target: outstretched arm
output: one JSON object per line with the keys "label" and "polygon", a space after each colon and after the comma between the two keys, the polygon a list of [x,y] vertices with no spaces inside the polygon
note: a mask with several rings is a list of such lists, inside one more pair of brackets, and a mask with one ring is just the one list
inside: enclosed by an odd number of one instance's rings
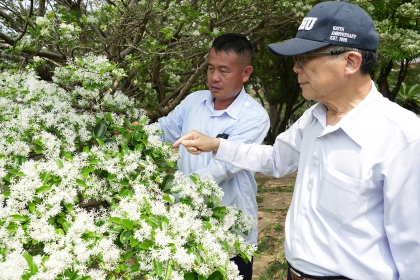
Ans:
{"label": "outstretched arm", "polygon": [[182,145],[192,154],[197,155],[201,154],[203,152],[215,152],[218,150],[220,143],[220,139],[218,138],[208,136],[197,131],[193,130],[180,138],[175,142],[174,141],[173,147],[176,148]]}

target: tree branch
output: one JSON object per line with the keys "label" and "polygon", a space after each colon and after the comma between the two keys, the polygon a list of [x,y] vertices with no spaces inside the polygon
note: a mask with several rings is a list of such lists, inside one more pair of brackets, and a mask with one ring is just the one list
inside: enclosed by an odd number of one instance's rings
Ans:
{"label": "tree branch", "polygon": [[191,88],[191,87],[201,74],[203,74],[205,70],[207,67],[207,57],[202,63],[196,70],[195,72],[187,81],[180,92],[174,100],[167,106],[161,107],[163,108],[158,108],[158,111],[150,112],[148,112],[148,114],[151,118],[155,118],[166,115],[176,107],[181,101],[187,93]]}

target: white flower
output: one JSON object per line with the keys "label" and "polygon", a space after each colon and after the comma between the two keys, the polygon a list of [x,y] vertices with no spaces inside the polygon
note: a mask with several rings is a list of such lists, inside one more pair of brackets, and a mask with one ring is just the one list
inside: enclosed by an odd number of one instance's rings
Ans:
{"label": "white flower", "polygon": [[99,21],[96,17],[92,15],[88,15],[86,19],[87,22],[93,24],[98,24],[99,22]]}
{"label": "white flower", "polygon": [[43,25],[47,25],[51,23],[48,19],[49,18],[43,17],[37,17],[35,21],[36,23],[37,24],[42,26]]}

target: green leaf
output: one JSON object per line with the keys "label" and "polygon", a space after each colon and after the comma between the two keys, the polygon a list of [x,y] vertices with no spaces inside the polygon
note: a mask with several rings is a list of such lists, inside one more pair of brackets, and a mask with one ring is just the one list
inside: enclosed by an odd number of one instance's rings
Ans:
{"label": "green leaf", "polygon": [[155,228],[157,228],[159,226],[159,222],[157,218],[153,217],[147,217],[146,220],[147,223]]}
{"label": "green leaf", "polygon": [[127,144],[123,143],[121,143],[121,148],[123,152],[128,152],[129,150],[129,146],[128,148]]}
{"label": "green leaf", "polygon": [[162,231],[166,231],[169,224],[169,221],[166,217],[166,219],[164,218],[160,220],[160,228]]}
{"label": "green leaf", "polygon": [[49,173],[45,172],[42,172],[40,176],[42,181],[45,186],[49,180],[50,180],[51,176]]}
{"label": "green leaf", "polygon": [[156,275],[161,276],[163,271],[163,267],[162,262],[158,261],[160,260],[154,259],[153,260],[154,272],[155,270]]}
{"label": "green leaf", "polygon": [[222,275],[219,271],[216,271],[212,273],[208,278],[208,280],[223,280],[223,276]]}
{"label": "green leaf", "polygon": [[184,280],[198,280],[198,277],[196,273],[192,272],[187,272],[189,273],[185,273],[184,276]]}
{"label": "green leaf", "polygon": [[69,211],[70,212],[74,210],[74,208],[72,204],[64,204],[64,205],[68,212]]}
{"label": "green leaf", "polygon": [[118,143],[117,142],[115,139],[111,138],[107,138],[103,139],[106,144]]}
{"label": "green leaf", "polygon": [[97,165],[99,162],[99,160],[95,159],[93,159],[89,161],[88,164],[93,165]]}
{"label": "green leaf", "polygon": [[132,273],[140,271],[140,264],[136,261],[130,268],[130,270]]}
{"label": "green leaf", "polygon": [[130,246],[132,247],[136,247],[139,243],[139,241],[132,236],[130,236]]}
{"label": "green leaf", "polygon": [[162,199],[172,204],[175,202],[175,197],[173,195],[167,194],[169,195],[164,195]]}
{"label": "green leaf", "polygon": [[48,191],[52,189],[52,186],[47,186],[45,185],[41,187],[36,189],[36,193],[43,193]]}
{"label": "green leaf", "polygon": [[20,215],[11,215],[12,221],[17,222],[25,222],[29,219],[27,217]]}
{"label": "green leaf", "polygon": [[83,187],[86,187],[87,186],[85,182],[85,181],[78,179],[76,179],[77,184]]}
{"label": "green leaf", "polygon": [[143,151],[144,147],[144,145],[142,144],[138,144],[135,146],[135,150],[139,152]]}
{"label": "green leaf", "polygon": [[32,214],[33,212],[34,214],[36,207],[35,203],[31,202],[29,202],[28,205],[29,210]]}
{"label": "green leaf", "polygon": [[138,244],[138,248],[145,250],[150,250],[150,249],[153,245],[153,243],[149,242],[141,242],[143,243]]}
{"label": "green leaf", "polygon": [[123,255],[121,259],[124,261],[126,261],[130,259],[135,253],[135,251],[129,251]]}
{"label": "green leaf", "polygon": [[134,133],[136,134],[133,134],[133,138],[137,141],[141,141],[142,137],[142,135],[138,133]]}
{"label": "green leaf", "polygon": [[121,224],[121,219],[117,217],[112,217],[108,219],[108,222],[112,223]]}
{"label": "green leaf", "polygon": [[72,225],[72,224],[68,222],[64,222],[62,225],[65,232],[68,232],[68,230]]}
{"label": "green leaf", "polygon": [[189,175],[189,177],[195,184],[199,184],[197,183],[201,182],[201,180],[198,174],[196,173],[191,173],[193,174]]}
{"label": "green leaf", "polygon": [[63,162],[59,159],[57,159],[59,158],[55,159],[55,161],[59,167],[59,168],[63,168],[64,166]]}
{"label": "green leaf", "polygon": [[105,123],[101,122],[97,124],[96,125],[94,129],[94,134],[95,136],[100,138],[104,136],[107,130],[107,125]]}
{"label": "green leaf", "polygon": [[71,153],[69,152],[64,152],[63,154],[66,159],[71,160],[73,159],[73,157]]}
{"label": "green leaf", "polygon": [[96,137],[95,139],[100,146],[105,146],[105,145],[104,141],[100,138]]}
{"label": "green leaf", "polygon": [[119,270],[123,272],[126,271],[127,267],[125,263],[123,263],[119,265],[118,268]]}
{"label": "green leaf", "polygon": [[228,243],[223,240],[218,241],[220,242],[222,247],[225,251],[229,252],[229,247]]}
{"label": "green leaf", "polygon": [[121,180],[120,183],[122,186],[130,186],[130,184],[129,180],[125,178],[126,179]]}
{"label": "green leaf", "polygon": [[121,223],[127,231],[128,230],[132,230],[134,227],[133,222],[128,219],[123,219],[122,218]]}
{"label": "green leaf", "polygon": [[129,131],[125,131],[122,133],[122,137],[127,140],[130,140],[132,136],[132,135]]}
{"label": "green leaf", "polygon": [[173,183],[174,175],[170,174],[167,174],[164,178],[161,184],[160,183],[160,188],[163,190],[169,190]]}
{"label": "green leaf", "polygon": [[83,175],[84,177],[88,177],[90,174],[91,173],[96,170],[95,169],[93,166],[88,166],[90,167],[85,167],[81,170],[83,170]]}
{"label": "green leaf", "polygon": [[5,228],[9,231],[12,232],[16,232],[17,228],[18,228],[17,224],[16,224],[12,222]]}
{"label": "green leaf", "polygon": [[171,278],[173,268],[172,267],[172,263],[170,260],[166,268],[165,278],[163,279],[168,280],[172,279]]}
{"label": "green leaf", "polygon": [[126,243],[130,240],[130,236],[132,235],[132,231],[130,230],[126,230],[122,232],[120,236],[120,240],[123,244]]}
{"label": "green leaf", "polygon": [[38,269],[36,265],[33,261],[33,257],[30,255],[26,253],[24,253],[23,256],[26,260],[28,264],[30,271],[31,275],[35,275],[38,271]]}
{"label": "green leaf", "polygon": [[128,127],[132,127],[132,123],[126,118],[124,118],[124,124]]}

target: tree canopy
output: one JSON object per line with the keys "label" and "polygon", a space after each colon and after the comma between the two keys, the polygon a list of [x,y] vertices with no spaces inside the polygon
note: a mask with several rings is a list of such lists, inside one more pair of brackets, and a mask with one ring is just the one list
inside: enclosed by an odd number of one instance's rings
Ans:
{"label": "tree canopy", "polygon": [[2,63],[2,68],[21,67],[39,57],[45,62],[39,63],[38,72],[42,79],[49,80],[55,67],[73,61],[88,53],[102,55],[110,61],[119,65],[126,73],[125,77],[115,82],[114,89],[118,89],[128,96],[138,99],[142,107],[148,110],[149,116],[153,119],[167,114],[192,90],[204,87],[204,76],[207,54],[214,38],[222,32],[238,32],[248,35],[255,44],[279,30],[287,29],[289,23],[298,21],[296,15],[302,15],[311,7],[310,3],[268,0],[252,1],[202,1],[196,0],[158,1],[154,0],[142,1],[69,1],[40,1],[34,0],[23,2],[4,0],[0,4],[0,17],[1,21],[0,44]]}

